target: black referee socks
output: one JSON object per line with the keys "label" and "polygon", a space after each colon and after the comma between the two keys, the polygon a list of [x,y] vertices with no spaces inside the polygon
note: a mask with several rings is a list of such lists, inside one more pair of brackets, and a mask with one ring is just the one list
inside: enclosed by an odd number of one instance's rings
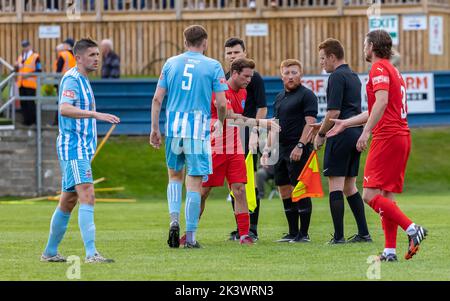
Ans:
{"label": "black referee socks", "polygon": [[298,211],[300,218],[300,232],[302,236],[304,236],[308,235],[308,233],[310,222],[312,211],[312,204],[311,199],[310,197],[299,200],[297,204]]}
{"label": "black referee socks", "polygon": [[296,204],[292,202],[292,198],[286,198],[288,199],[283,199],[283,204],[286,217],[288,222],[289,230],[289,234],[295,236],[298,234],[299,224],[299,215]]}
{"label": "black referee socks", "polygon": [[364,203],[359,192],[357,192],[353,195],[347,197],[347,200],[350,207],[356,220],[358,229],[358,233],[360,236],[364,236],[369,235],[369,233],[365,215]]}
{"label": "black referee socks", "polygon": [[344,238],[344,197],[342,191],[331,191],[329,197],[330,209],[333,221],[334,227],[334,237],[336,240],[340,240]]}

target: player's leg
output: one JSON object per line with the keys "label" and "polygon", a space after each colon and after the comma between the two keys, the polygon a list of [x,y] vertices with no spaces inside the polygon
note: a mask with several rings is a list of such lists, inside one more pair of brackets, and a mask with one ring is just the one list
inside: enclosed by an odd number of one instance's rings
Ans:
{"label": "player's leg", "polygon": [[98,252],[95,245],[96,229],[94,221],[94,217],[95,195],[92,174],[91,165],[89,160],[72,160],[71,163],[75,172],[75,189],[77,193],[79,202],[78,219],[79,228],[80,230],[86,253],[86,263],[109,263],[114,262],[114,260],[105,258]]}
{"label": "player's leg", "polygon": [[76,192],[65,192],[63,191],[61,195],[59,203],[53,214],[50,225],[49,235],[47,244],[41,258],[42,261],[53,262],[64,262],[67,260],[65,258],[58,254],[58,247],[63,238],[67,228],[70,218],[71,213],[77,202],[78,197]]}
{"label": "player's leg", "polygon": [[184,152],[186,160],[187,171],[186,182],[186,202],[185,206],[186,226],[186,239],[185,248],[201,248],[195,237],[197,231],[201,205],[201,194],[203,178],[212,173],[212,160],[209,140],[200,140],[183,138]]}
{"label": "player's leg", "polygon": [[59,203],[53,214],[51,221],[48,241],[45,249],[41,257],[41,261],[54,262],[66,262],[65,258],[58,254],[57,249],[66,231],[70,218],[71,212],[76,204],[78,197],[75,190],[75,175],[72,162],[70,161],[60,161],[60,165],[62,178],[62,191]]}
{"label": "player's leg", "polygon": [[249,237],[250,218],[246,196],[245,185],[244,183],[233,183],[230,185],[234,196],[235,196],[235,211],[234,213],[238,228],[239,239],[241,244],[253,244],[253,239]]}
{"label": "player's leg", "polygon": [[176,170],[168,168],[168,172],[169,182],[167,186],[167,195],[169,214],[170,218],[168,243],[169,247],[174,248],[178,248],[180,244],[180,217],[182,194],[182,185],[184,177],[184,169]]}
{"label": "player's leg", "polygon": [[[381,218],[382,226],[384,232],[385,238],[385,246],[381,258],[386,261],[397,261],[396,251],[396,247],[397,233],[398,225],[394,222],[386,218]],[[382,196],[393,201],[395,205],[394,193],[385,191],[381,191]]]}
{"label": "player's leg", "polygon": [[351,243],[356,242],[372,242],[368,229],[366,218],[365,216],[364,203],[360,194],[356,186],[356,177],[346,177],[345,179],[344,188],[343,192],[346,197],[355,219],[357,223],[358,233],[348,240],[347,242]]}
{"label": "player's leg", "polygon": [[200,246],[196,240],[196,232],[198,227],[198,223],[200,214],[202,176],[196,176],[188,175],[186,178],[186,191],[187,189],[186,198],[185,210],[186,228],[186,242],[185,247],[193,247],[195,248]]}
{"label": "player's leg", "polygon": [[[312,202],[310,197],[306,197],[299,200],[293,203],[294,210],[297,210],[297,219],[300,223],[300,227],[297,235],[294,239],[289,242],[294,243],[299,243],[310,242],[309,231],[310,222],[312,213]],[[312,149],[312,145],[308,144],[304,149],[303,153],[301,157],[300,161],[291,161],[287,163],[290,185],[293,189],[298,183],[298,177],[306,164],[310,156]]]}
{"label": "player's leg", "polygon": [[199,217],[200,219],[205,209],[206,201],[212,189],[212,187],[207,187],[203,186],[201,190],[201,200],[200,217]]}
{"label": "player's leg", "polygon": [[334,233],[333,237],[329,242],[329,244],[338,244],[345,243],[344,232],[344,197],[343,188],[344,190],[345,177],[339,176],[328,176],[329,192],[329,200],[330,210],[333,222],[334,228]]}
{"label": "player's leg", "polygon": [[289,232],[276,242],[288,242],[295,238],[298,234],[299,230],[299,215],[297,205],[297,203],[292,201],[291,195],[294,187],[289,184],[285,185],[278,186],[279,194],[283,202],[283,205],[286,218],[287,219]]}
{"label": "player's leg", "polygon": [[170,248],[178,248],[180,244],[179,240],[180,230],[179,218],[181,209],[182,189],[182,185],[184,177],[184,157],[182,145],[183,142],[181,138],[166,137],[166,144],[165,148],[166,162],[168,170],[168,174],[167,197],[169,213],[170,217],[169,234],[167,242]]}
{"label": "player's leg", "polygon": [[275,172],[274,176],[275,180],[275,184],[278,189],[280,197],[282,200],[285,214],[288,224],[288,233],[276,242],[288,242],[295,238],[298,234],[299,229],[299,215],[297,207],[297,203],[293,202],[291,196],[293,189],[293,187],[290,182],[289,173],[287,166],[287,161],[290,160],[286,154],[280,150],[280,155],[279,159],[274,168]]}
{"label": "player's leg", "polygon": [[241,244],[253,244],[253,239],[249,237],[250,218],[246,194],[246,189],[245,185],[247,182],[247,175],[246,171],[245,158],[243,154],[228,154],[227,159],[226,178],[235,199],[234,213],[238,229],[238,237]]}
{"label": "player's leg", "polygon": [[388,219],[400,226],[408,235],[409,243],[408,252],[405,256],[406,259],[411,259],[417,252],[420,244],[425,238],[427,234],[427,230],[420,226],[413,223],[400,209],[393,201],[383,196],[380,191],[402,192],[403,187],[404,175],[409,154],[411,142],[409,136],[394,136],[386,140],[373,140],[371,144],[366,164],[364,175],[364,189],[363,198],[365,202],[384,218]]}

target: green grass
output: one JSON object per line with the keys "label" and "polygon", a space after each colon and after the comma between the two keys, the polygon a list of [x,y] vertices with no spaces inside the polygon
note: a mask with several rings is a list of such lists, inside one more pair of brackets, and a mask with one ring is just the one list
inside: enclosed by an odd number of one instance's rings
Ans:
{"label": "green grass", "polygon": [[[221,199],[210,200],[199,228],[198,238],[205,248],[197,250],[169,249],[166,243],[168,226],[167,205],[165,201],[140,202],[133,204],[96,204],[97,248],[106,255],[115,259],[117,263],[108,265],[81,265],[81,280],[367,280],[368,256],[377,254],[383,247],[383,239],[379,219],[371,210],[367,210],[369,228],[375,241],[369,244],[326,246],[325,242],[329,240],[332,228],[327,199],[315,199],[310,230],[312,242],[308,244],[275,243],[287,227],[280,200],[263,200],[260,218],[260,239],[255,246],[241,246],[237,243],[226,240],[229,231],[233,229],[234,222],[230,204]],[[45,245],[48,233],[48,224],[56,204],[45,202],[32,205],[0,205],[0,280],[67,280],[66,274],[69,264],[51,264],[39,262],[39,257]],[[405,212],[430,230],[430,235],[425,241],[421,251],[412,260],[407,261],[402,258],[406,248],[406,238],[400,230],[398,250],[401,258],[398,263],[382,263],[381,268],[381,280],[450,280],[450,267],[447,263],[450,256],[450,244],[448,240],[448,219],[450,215],[450,204],[447,196],[408,196],[398,198],[399,204]],[[77,223],[77,214],[73,214],[68,231],[60,247],[62,254],[84,257],[84,251]],[[356,229],[348,206],[346,212],[346,236],[353,234]]]}
{"label": "green grass", "polygon": [[[108,181],[101,183],[98,187],[126,186],[126,190],[123,195],[143,199],[164,199],[166,194],[167,175],[165,162],[164,149],[156,150],[150,147],[148,143],[148,137],[131,137],[122,136],[110,138],[93,163],[94,178],[106,177]],[[405,187],[405,192],[416,194],[436,194],[445,193],[450,194],[450,127],[440,128],[417,128],[412,130],[412,149],[406,174]],[[366,156],[366,151],[362,156],[358,186],[361,187],[363,170]],[[226,190],[222,189],[212,195],[218,197],[224,194]],[[319,153],[319,162],[323,157],[323,148]],[[327,185],[326,178],[322,178],[325,190]]]}
{"label": "green grass", "polygon": [[[378,254],[383,248],[383,235],[378,216],[366,207],[369,228],[375,241],[371,244],[329,246],[325,245],[333,231],[327,198],[313,199],[313,212],[310,230],[311,244],[281,244],[273,242],[288,230],[281,203],[278,199],[262,201],[259,230],[261,238],[255,246],[241,246],[234,242],[227,241],[227,235],[235,226],[230,204],[225,201],[226,192],[224,188],[215,190],[208,201],[207,210],[200,223],[198,239],[206,248],[198,250],[169,249],[167,245],[168,218],[167,205],[165,199],[167,179],[163,150],[154,150],[148,144],[148,137],[132,137],[118,136],[110,139],[93,164],[95,178],[106,177],[107,181],[96,187],[125,186],[126,190],[119,193],[97,193],[97,197],[132,197],[139,200],[135,204],[108,204],[100,203],[96,205],[97,248],[105,255],[113,258],[118,262],[110,265],[81,265],[81,280],[367,280],[368,256]],[[413,146],[406,176],[405,194],[398,196],[397,203],[414,221],[427,227],[430,233],[418,255],[410,261],[405,261],[402,256],[406,250],[406,236],[400,229],[398,249],[400,262],[392,264],[381,264],[381,280],[450,280],[450,267],[447,263],[450,256],[450,244],[447,237],[450,214],[450,128],[445,128],[413,129]],[[69,264],[46,264],[38,261],[47,239],[49,222],[56,204],[51,202],[38,202],[25,204],[0,202],[0,280],[67,280],[66,275]],[[74,255],[84,258],[84,250],[77,223],[77,211],[74,211],[66,236],[59,249],[65,256]],[[345,233],[347,237],[357,232],[350,209],[346,204]],[[365,158],[364,153],[361,163],[362,169]],[[1,200],[11,200],[16,198],[8,197]]]}

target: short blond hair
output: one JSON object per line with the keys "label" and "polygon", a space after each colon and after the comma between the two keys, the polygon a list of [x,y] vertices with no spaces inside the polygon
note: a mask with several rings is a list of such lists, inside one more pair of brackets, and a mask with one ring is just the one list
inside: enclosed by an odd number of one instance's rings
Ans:
{"label": "short blond hair", "polygon": [[303,74],[303,67],[300,61],[296,59],[285,59],[287,60],[283,60],[280,65],[280,72],[282,72],[282,68],[284,68],[292,66],[298,66],[300,70],[300,73]]}

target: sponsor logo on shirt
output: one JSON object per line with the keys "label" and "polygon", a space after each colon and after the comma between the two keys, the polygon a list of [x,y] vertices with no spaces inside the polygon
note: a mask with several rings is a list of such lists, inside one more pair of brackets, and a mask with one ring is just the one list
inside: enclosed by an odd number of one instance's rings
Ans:
{"label": "sponsor logo on shirt", "polygon": [[389,84],[390,80],[389,82],[389,78],[388,76],[380,75],[381,76],[377,76],[372,79],[372,84],[375,85],[383,83]]}
{"label": "sponsor logo on shirt", "polygon": [[65,97],[73,99],[75,99],[75,92],[70,90],[67,90],[63,91],[62,95]]}
{"label": "sponsor logo on shirt", "polygon": [[87,178],[91,178],[92,177],[92,173],[91,170],[87,170],[86,175]]}

